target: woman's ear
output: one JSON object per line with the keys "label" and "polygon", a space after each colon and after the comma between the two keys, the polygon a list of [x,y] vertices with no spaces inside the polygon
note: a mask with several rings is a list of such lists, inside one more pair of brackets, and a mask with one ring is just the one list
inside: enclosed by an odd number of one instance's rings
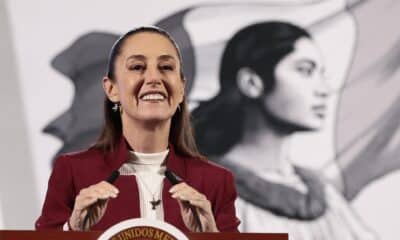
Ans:
{"label": "woman's ear", "polygon": [[116,85],[117,84],[110,79],[111,78],[105,77],[103,79],[103,87],[104,91],[107,96],[107,98],[111,101],[115,103],[118,102],[120,102],[118,88]]}
{"label": "woman's ear", "polygon": [[237,73],[236,79],[238,87],[241,93],[246,96],[252,99],[255,99],[260,97],[264,91],[264,85],[263,81],[259,75],[254,71],[248,67],[244,67],[239,69]]}

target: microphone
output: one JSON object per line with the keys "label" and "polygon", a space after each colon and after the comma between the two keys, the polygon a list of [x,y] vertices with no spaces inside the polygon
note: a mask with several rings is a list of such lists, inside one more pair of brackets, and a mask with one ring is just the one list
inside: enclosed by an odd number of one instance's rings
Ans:
{"label": "microphone", "polygon": [[106,181],[111,184],[113,184],[118,177],[120,176],[120,172],[118,170],[114,170],[116,171],[113,171],[109,177],[108,177]]}
{"label": "microphone", "polygon": [[172,185],[175,185],[180,183],[183,182],[183,179],[181,178],[173,172],[170,170],[166,170],[165,173],[166,178],[169,180]]}
{"label": "microphone", "polygon": [[[87,224],[87,222],[89,219],[89,217],[94,210],[94,206],[101,200],[96,200],[98,201],[90,206],[89,207],[87,213],[83,221],[83,230]],[[111,184],[113,184],[120,175],[120,172],[118,170],[114,170],[111,174],[107,179],[106,181]]]}
{"label": "microphone", "polygon": [[[197,210],[196,212],[196,208],[187,201],[183,201],[183,203],[189,207],[191,211],[195,221],[198,227],[200,232],[203,232],[203,230],[201,222]],[[166,178],[169,180],[172,185],[175,185],[180,183],[183,182],[183,179],[181,178],[172,171],[170,170],[166,170],[165,173]]]}

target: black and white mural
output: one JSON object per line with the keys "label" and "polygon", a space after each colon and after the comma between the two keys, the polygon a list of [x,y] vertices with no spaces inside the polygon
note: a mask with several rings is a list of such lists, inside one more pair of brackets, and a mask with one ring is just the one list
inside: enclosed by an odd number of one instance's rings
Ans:
{"label": "black and white mural", "polygon": [[[400,2],[389,0],[339,0],[189,1],[133,3],[129,1],[105,3],[70,1],[60,5],[44,0],[36,2],[6,1],[2,6],[9,22],[6,27],[9,41],[13,46],[9,54],[15,58],[14,77],[20,84],[12,88],[20,94],[13,96],[21,103],[23,126],[27,129],[20,137],[29,143],[20,151],[25,151],[26,171],[32,172],[22,181],[19,176],[20,191],[31,190],[31,222],[39,212],[52,162],[58,154],[86,148],[96,139],[102,126],[103,94],[101,83],[110,47],[121,33],[140,25],[157,25],[171,33],[181,48],[185,75],[187,80],[186,90],[193,116],[193,122],[199,147],[210,159],[230,169],[235,173],[239,197],[236,204],[239,218],[243,221],[239,229],[248,232],[289,232],[292,239],[393,239],[396,232],[396,213],[399,209],[400,191],[394,187],[400,183],[399,136],[397,114],[400,110],[399,94],[400,32],[395,26],[399,20]],[[2,185],[0,199],[0,228],[29,228],[28,223],[18,223],[10,212],[19,210],[13,199],[20,195]],[[7,176],[7,169],[18,167],[3,161],[1,167]],[[17,124],[8,119],[3,124]],[[0,141],[7,141],[7,136],[3,136]]]}

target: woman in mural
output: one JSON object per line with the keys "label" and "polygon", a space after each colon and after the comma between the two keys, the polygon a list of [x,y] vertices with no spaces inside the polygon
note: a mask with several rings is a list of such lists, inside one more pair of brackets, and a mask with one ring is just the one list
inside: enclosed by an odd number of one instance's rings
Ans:
{"label": "woman in mural", "polygon": [[196,131],[196,139],[200,149],[216,161],[228,167],[235,172],[238,191],[240,197],[237,202],[238,215],[242,221],[241,230],[253,232],[289,232],[290,239],[372,239],[376,238],[359,220],[341,194],[334,189],[329,183],[310,170],[292,164],[287,154],[290,137],[295,133],[306,131],[316,131],[322,128],[326,112],[326,101],[329,93],[324,78],[324,62],[320,52],[309,33],[294,25],[282,22],[266,22],[248,26],[235,34],[227,44],[222,59],[220,74],[220,90],[218,95],[209,101],[201,103],[193,112]]}

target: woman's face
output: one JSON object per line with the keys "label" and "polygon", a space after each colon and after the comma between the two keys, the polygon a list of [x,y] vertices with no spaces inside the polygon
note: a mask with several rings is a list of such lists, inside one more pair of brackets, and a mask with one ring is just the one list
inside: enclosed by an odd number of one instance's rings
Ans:
{"label": "woman's face", "polygon": [[264,102],[269,113],[275,117],[288,123],[293,124],[303,129],[316,130],[321,128],[326,114],[326,106],[327,88],[324,77],[324,67],[322,58],[319,50],[316,46],[314,42],[307,38],[300,38],[295,42],[294,51],[285,56],[275,67],[274,75],[276,80],[276,85],[272,92],[265,96]]}
{"label": "woman's face", "polygon": [[122,107],[122,119],[127,118],[142,121],[162,121],[171,119],[176,110],[178,105],[183,101],[184,89],[184,82],[180,75],[180,62],[175,48],[168,38],[160,34],[151,32],[141,32],[129,37],[125,40],[120,53],[116,60],[115,67],[115,79],[114,84],[116,96]]}

